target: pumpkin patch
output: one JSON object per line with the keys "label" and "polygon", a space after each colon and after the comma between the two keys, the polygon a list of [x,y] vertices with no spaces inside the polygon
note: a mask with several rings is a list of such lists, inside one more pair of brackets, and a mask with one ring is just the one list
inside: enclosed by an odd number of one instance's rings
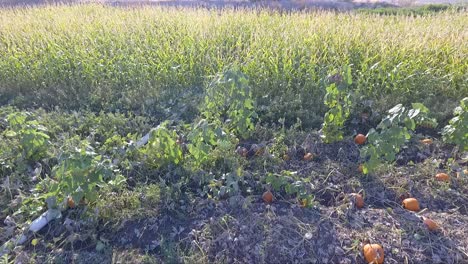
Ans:
{"label": "pumpkin patch", "polygon": [[140,1],[67,1],[59,6],[43,0],[2,0],[0,10],[0,263],[333,263],[341,264],[468,263],[468,146],[467,127],[468,114],[467,79],[467,5],[439,5],[403,7],[402,1],[316,1],[312,0],[256,1],[238,0],[216,1],[150,1],[152,6],[140,5]]}

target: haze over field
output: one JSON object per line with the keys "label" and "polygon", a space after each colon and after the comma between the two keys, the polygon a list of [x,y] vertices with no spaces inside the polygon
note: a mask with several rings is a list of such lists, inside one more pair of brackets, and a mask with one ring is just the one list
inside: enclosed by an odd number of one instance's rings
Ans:
{"label": "haze over field", "polygon": [[115,3],[130,4],[135,3],[158,4],[169,6],[214,6],[218,7],[235,5],[240,6],[269,6],[277,8],[283,8],[287,9],[292,8],[303,8],[307,7],[312,8],[330,8],[349,9],[366,6],[381,6],[387,4],[397,6],[405,6],[431,4],[464,4],[468,3],[468,0],[380,0],[356,0],[352,1],[344,0],[290,0],[268,1],[231,0],[62,0],[0,0],[0,4],[8,5],[23,4],[65,3],[93,2],[102,3]]}

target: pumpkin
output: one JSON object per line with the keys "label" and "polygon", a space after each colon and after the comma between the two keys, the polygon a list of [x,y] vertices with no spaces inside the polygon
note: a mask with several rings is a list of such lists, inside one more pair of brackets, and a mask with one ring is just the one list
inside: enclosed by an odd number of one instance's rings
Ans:
{"label": "pumpkin", "polygon": [[358,193],[352,193],[351,196],[353,197],[355,205],[358,208],[363,208],[364,206],[364,200],[362,196]]}
{"label": "pumpkin", "polygon": [[363,135],[363,134],[359,134],[354,138],[354,142],[359,145],[363,145],[366,141],[366,136]]}
{"label": "pumpkin", "polygon": [[75,208],[75,203],[72,197],[68,197],[67,200],[67,204],[69,208]]}
{"label": "pumpkin", "polygon": [[433,143],[433,140],[431,139],[424,139],[420,141],[423,145],[424,144],[429,145]]}
{"label": "pumpkin", "polygon": [[435,230],[439,229],[439,225],[434,221],[428,218],[424,217],[423,218],[423,222],[425,226],[426,226],[429,231],[437,231]]}
{"label": "pumpkin", "polygon": [[303,158],[304,160],[308,161],[312,159],[314,158],[312,157],[314,157],[312,153],[306,153]]}
{"label": "pumpkin", "polygon": [[420,210],[420,208],[418,200],[414,198],[406,198],[408,199],[404,199],[402,203],[404,208],[408,210],[416,212]]}
{"label": "pumpkin", "polygon": [[450,179],[449,175],[445,173],[440,173],[436,174],[435,178],[439,181],[449,181]]}
{"label": "pumpkin", "polygon": [[263,193],[262,198],[264,201],[264,202],[268,203],[272,203],[273,201],[273,195],[271,191],[267,191]]}
{"label": "pumpkin", "polygon": [[377,244],[365,244],[363,248],[364,256],[366,263],[371,264],[382,264],[384,261],[384,251],[381,245]]}

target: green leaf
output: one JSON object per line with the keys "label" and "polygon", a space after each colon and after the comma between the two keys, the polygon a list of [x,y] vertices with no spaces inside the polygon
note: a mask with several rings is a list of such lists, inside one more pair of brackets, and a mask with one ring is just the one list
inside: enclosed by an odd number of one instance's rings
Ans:
{"label": "green leaf", "polygon": [[411,130],[415,130],[416,126],[416,124],[414,120],[409,118],[406,118],[404,123],[405,123],[406,128]]}
{"label": "green leaf", "polygon": [[17,136],[17,133],[16,132],[11,130],[7,130],[5,133],[5,136],[11,138]]}
{"label": "green leaf", "polygon": [[364,165],[363,166],[363,174],[368,174],[369,173],[369,169],[368,166]]}
{"label": "green leaf", "polygon": [[353,82],[352,79],[351,67],[350,66],[346,66],[345,68],[346,74],[346,79],[348,87],[350,84],[351,86]]}
{"label": "green leaf", "polygon": [[412,108],[418,110],[423,113],[428,113],[429,111],[430,110],[421,103],[412,103]]}

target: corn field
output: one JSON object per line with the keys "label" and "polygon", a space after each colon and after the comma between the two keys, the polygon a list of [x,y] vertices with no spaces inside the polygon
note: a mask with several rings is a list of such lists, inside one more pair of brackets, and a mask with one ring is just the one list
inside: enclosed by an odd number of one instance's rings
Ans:
{"label": "corn field", "polygon": [[306,127],[317,127],[325,110],[322,101],[324,92],[323,81],[327,75],[345,65],[351,65],[353,77],[353,92],[362,100],[371,100],[376,110],[387,109],[396,103],[421,102],[437,112],[439,119],[445,119],[462,96],[468,94],[468,33],[466,12],[446,12],[425,16],[383,16],[350,12],[338,13],[323,11],[308,13],[289,13],[255,10],[215,10],[153,7],[127,8],[92,5],[64,6],[57,5],[36,8],[0,9],[0,103],[20,106],[71,109],[137,110],[146,113],[158,113],[159,109],[169,107],[168,102],[203,90],[213,75],[235,64],[249,77],[258,108],[264,120],[274,121],[282,117],[294,121],[299,118]]}

